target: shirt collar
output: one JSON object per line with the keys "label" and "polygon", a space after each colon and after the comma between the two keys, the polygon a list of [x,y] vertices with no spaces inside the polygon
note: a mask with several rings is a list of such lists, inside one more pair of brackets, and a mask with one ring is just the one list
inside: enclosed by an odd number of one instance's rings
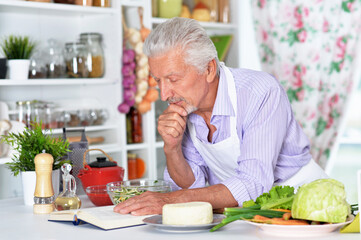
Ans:
{"label": "shirt collar", "polygon": [[228,87],[227,82],[226,75],[223,68],[221,66],[220,71],[220,77],[218,87],[217,94],[212,114],[212,116],[217,115],[224,115],[233,116],[234,114],[233,108],[230,99],[228,92]]}
{"label": "shirt collar", "polygon": [[[234,112],[230,98],[228,93],[228,89],[226,76],[224,71],[222,67],[220,67],[220,77],[218,85],[217,94],[214,106],[212,113],[211,120],[214,116],[219,115],[230,116],[234,116]],[[199,119],[198,120],[199,115],[193,113],[189,115],[189,119],[193,124],[197,123]]]}

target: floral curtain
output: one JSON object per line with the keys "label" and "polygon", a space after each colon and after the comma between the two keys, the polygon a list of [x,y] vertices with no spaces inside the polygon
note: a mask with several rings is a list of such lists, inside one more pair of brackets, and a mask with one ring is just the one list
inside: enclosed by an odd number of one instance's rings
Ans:
{"label": "floral curtain", "polygon": [[355,55],[361,23],[361,0],[253,0],[252,5],[256,34],[262,69],[274,75],[285,88],[297,119],[311,141],[311,152],[314,158],[321,166],[325,167],[331,150],[336,138],[341,117],[351,89],[356,66],[354,64]]}

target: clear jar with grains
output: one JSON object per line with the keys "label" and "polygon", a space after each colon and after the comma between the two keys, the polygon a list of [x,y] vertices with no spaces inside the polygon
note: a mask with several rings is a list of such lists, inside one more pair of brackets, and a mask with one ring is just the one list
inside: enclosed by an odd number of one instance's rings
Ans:
{"label": "clear jar with grains", "polygon": [[110,0],[93,0],[93,6],[100,7],[110,7],[111,3],[110,5]]}
{"label": "clear jar with grains", "polygon": [[49,78],[61,78],[65,76],[65,65],[63,53],[63,49],[62,48],[56,40],[51,38],[48,41],[46,62],[47,76]]}
{"label": "clear jar with grains", "polygon": [[88,53],[87,54],[87,66],[90,78],[99,78],[103,76],[104,74],[104,54],[103,49],[101,45],[102,37],[102,35],[98,33],[81,33],[80,36],[80,42],[84,43],[86,45]]}
{"label": "clear jar with grains", "polygon": [[86,47],[84,43],[72,42],[70,43],[66,43],[65,52],[66,70],[68,77],[73,78],[87,78],[89,75],[88,69],[86,65],[87,61],[87,52]]}
{"label": "clear jar with grains", "polygon": [[44,120],[45,128],[48,129],[52,129],[57,128],[57,123],[55,109],[55,105],[51,103],[46,103],[44,107]]}

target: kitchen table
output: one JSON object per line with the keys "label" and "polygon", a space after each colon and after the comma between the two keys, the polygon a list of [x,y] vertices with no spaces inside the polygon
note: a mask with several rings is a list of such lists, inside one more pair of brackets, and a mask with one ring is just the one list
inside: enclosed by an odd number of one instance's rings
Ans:
{"label": "kitchen table", "polygon": [[[188,233],[172,233],[160,231],[150,226],[145,225],[127,228],[105,231],[88,224],[75,226],[69,222],[48,222],[48,215],[33,215],[33,206],[24,206],[22,198],[0,200],[0,240],[15,239],[69,239],[78,240],[85,239],[89,240],[93,239],[112,240],[124,240],[129,239],[134,240],[139,239],[144,240],[153,239],[160,240],[164,239],[169,240],[183,239],[192,240],[213,240],[225,239],[230,240],[235,239],[239,240],[258,239],[272,240],[285,239],[303,239],[352,240],[361,239],[361,235],[357,233],[342,234],[338,232],[329,233],[320,237],[306,238],[301,235],[297,238],[288,236],[280,237],[271,236],[254,226],[238,221],[232,223],[213,233],[207,231]],[[82,208],[93,206],[86,196],[80,196],[83,205]]]}

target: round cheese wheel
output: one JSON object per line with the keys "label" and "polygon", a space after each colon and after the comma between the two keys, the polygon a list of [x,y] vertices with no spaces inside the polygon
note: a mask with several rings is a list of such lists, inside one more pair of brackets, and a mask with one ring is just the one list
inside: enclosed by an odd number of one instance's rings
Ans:
{"label": "round cheese wheel", "polygon": [[207,202],[190,202],[186,203],[164,204],[162,211],[162,220],[163,224],[170,225],[195,225],[208,224],[213,221],[213,216],[212,205]]}

